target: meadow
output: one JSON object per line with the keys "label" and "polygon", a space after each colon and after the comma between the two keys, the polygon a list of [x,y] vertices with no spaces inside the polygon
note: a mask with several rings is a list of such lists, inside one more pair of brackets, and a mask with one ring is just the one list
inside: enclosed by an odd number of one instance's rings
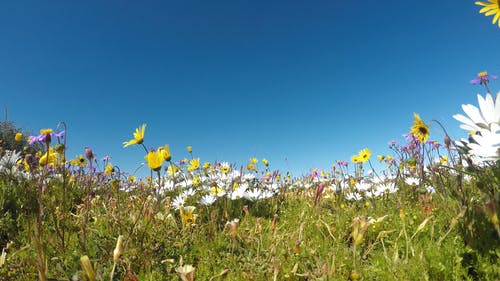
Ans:
{"label": "meadow", "polygon": [[[1,122],[0,198],[0,280],[307,280],[500,280],[500,233],[498,216],[500,195],[500,94],[478,95],[478,105],[463,105],[464,113],[453,116],[462,123],[466,138],[452,140],[443,128],[444,140],[435,140],[429,129],[429,123],[441,124],[434,120],[426,122],[416,113],[404,143],[389,142],[390,155],[372,155],[369,148],[362,149],[349,160],[332,160],[332,168],[325,170],[314,169],[302,177],[276,170],[266,159],[249,158],[248,163],[202,162],[191,147],[187,147],[185,156],[171,155],[168,145],[152,149],[148,148],[146,124],[133,131],[133,137],[121,144],[129,149],[142,149],[151,174],[146,178],[137,178],[113,165],[109,158],[96,159],[91,148],[83,148],[80,155],[66,155],[65,123],[58,124],[55,129],[42,129],[38,135],[23,133],[10,121]],[[491,76],[480,72],[476,82],[487,86]],[[381,162],[386,169],[373,170],[373,161]]]}

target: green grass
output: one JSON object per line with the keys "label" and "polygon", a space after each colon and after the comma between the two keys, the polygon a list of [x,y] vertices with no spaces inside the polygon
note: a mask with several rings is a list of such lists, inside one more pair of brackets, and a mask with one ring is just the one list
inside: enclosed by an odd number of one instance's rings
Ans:
{"label": "green grass", "polygon": [[[195,266],[195,280],[346,280],[359,278],[363,280],[496,280],[500,277],[499,240],[490,222],[480,212],[472,219],[463,213],[460,200],[440,194],[411,194],[403,197],[404,191],[371,201],[346,201],[333,192],[324,194],[319,204],[314,205],[314,193],[307,190],[288,191],[274,198],[253,202],[243,199],[233,200],[225,199],[211,206],[198,206],[195,212],[198,216],[195,225],[183,227],[179,212],[156,200],[154,194],[146,189],[127,192],[115,189],[111,181],[103,181],[93,188],[89,202],[86,245],[82,241],[82,223],[85,212],[85,189],[82,182],[64,187],[60,179],[54,179],[47,185],[42,197],[45,207],[42,228],[42,244],[49,280],[70,280],[74,274],[85,280],[86,276],[80,262],[80,256],[88,255],[99,280],[109,280],[113,265],[113,253],[118,235],[124,235],[123,249],[112,280],[179,280],[176,270],[182,263]],[[13,242],[6,251],[6,259],[0,270],[0,280],[34,280],[38,279],[35,234],[38,210],[25,204],[36,204],[36,182],[2,179],[0,183],[2,194],[1,206],[3,211],[0,221],[3,248],[9,240]],[[355,245],[352,235],[354,218],[376,218],[385,217],[383,220],[369,226],[359,245]],[[240,219],[236,237],[232,240],[227,223],[235,218]],[[248,205],[248,212],[243,211],[243,205]],[[22,194],[29,195],[15,201]],[[400,184],[402,189],[410,187]]]}

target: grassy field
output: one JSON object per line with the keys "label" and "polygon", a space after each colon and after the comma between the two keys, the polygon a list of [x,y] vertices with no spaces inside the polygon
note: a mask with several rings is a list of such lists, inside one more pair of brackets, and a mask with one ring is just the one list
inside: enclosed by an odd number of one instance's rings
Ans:
{"label": "grassy field", "polygon": [[[223,162],[203,163],[187,147],[188,158],[173,162],[167,145],[149,151],[144,144],[144,127],[138,128],[125,146],[143,147],[152,176],[139,180],[112,165],[108,159],[96,159],[89,148],[72,159],[66,159],[64,130],[41,129],[40,135],[26,138],[9,123],[2,123],[2,147],[0,163],[0,280],[500,280],[500,235],[498,215],[500,176],[500,162],[478,153],[474,145],[481,145],[483,140],[453,142],[447,136],[442,143],[429,140],[428,125],[416,116],[405,144],[390,143],[394,155],[381,155],[374,160],[369,149],[364,149],[347,161],[338,161],[327,171],[313,170],[307,175],[299,177],[273,170],[268,160],[251,158],[245,167]],[[382,171],[371,170],[372,162],[377,160],[387,167]]]}

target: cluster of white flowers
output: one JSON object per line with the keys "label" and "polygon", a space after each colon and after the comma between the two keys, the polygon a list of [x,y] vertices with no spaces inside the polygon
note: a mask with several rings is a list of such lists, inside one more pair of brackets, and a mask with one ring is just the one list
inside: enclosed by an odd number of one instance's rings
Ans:
{"label": "cluster of white flowers", "polygon": [[17,161],[22,158],[21,157],[21,152],[13,151],[6,151],[3,156],[0,156],[0,175],[6,175],[19,178],[25,179],[29,177],[29,174],[24,171],[17,165]]}
{"label": "cluster of white flowers", "polygon": [[186,171],[180,170],[174,174],[164,175],[160,180],[161,186],[158,185],[158,181],[153,181],[155,189],[164,194],[170,192],[177,194],[172,200],[171,207],[177,209],[188,204],[192,204],[192,198],[196,198],[197,202],[202,205],[212,205],[222,198],[228,198],[231,200],[236,200],[244,198],[252,201],[270,198],[275,196],[278,192],[280,188],[280,184],[277,180],[266,177],[259,178],[255,173],[243,173],[239,170],[233,169],[225,162],[208,170],[198,171]]}

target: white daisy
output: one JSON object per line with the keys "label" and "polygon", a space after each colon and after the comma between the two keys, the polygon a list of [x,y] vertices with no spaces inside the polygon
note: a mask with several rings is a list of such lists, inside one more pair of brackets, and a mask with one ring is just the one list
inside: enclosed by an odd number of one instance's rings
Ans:
{"label": "white daisy", "polygon": [[463,129],[469,131],[476,131],[480,130],[484,128],[490,128],[490,125],[494,123],[500,123],[500,93],[497,94],[496,101],[494,101],[492,96],[488,93],[485,98],[479,95],[478,94],[478,98],[479,108],[475,106],[470,104],[462,105],[462,108],[467,115],[467,117],[458,113],[452,117],[463,123],[459,126]]}
{"label": "white daisy", "polygon": [[185,198],[180,195],[175,198],[174,199],[171,204],[172,208],[179,210],[182,205],[183,207],[185,203],[184,199]]}
{"label": "white daisy", "polygon": [[203,196],[200,199],[200,204],[207,206],[211,205],[216,202],[217,199],[218,198],[210,194],[208,194]]}

